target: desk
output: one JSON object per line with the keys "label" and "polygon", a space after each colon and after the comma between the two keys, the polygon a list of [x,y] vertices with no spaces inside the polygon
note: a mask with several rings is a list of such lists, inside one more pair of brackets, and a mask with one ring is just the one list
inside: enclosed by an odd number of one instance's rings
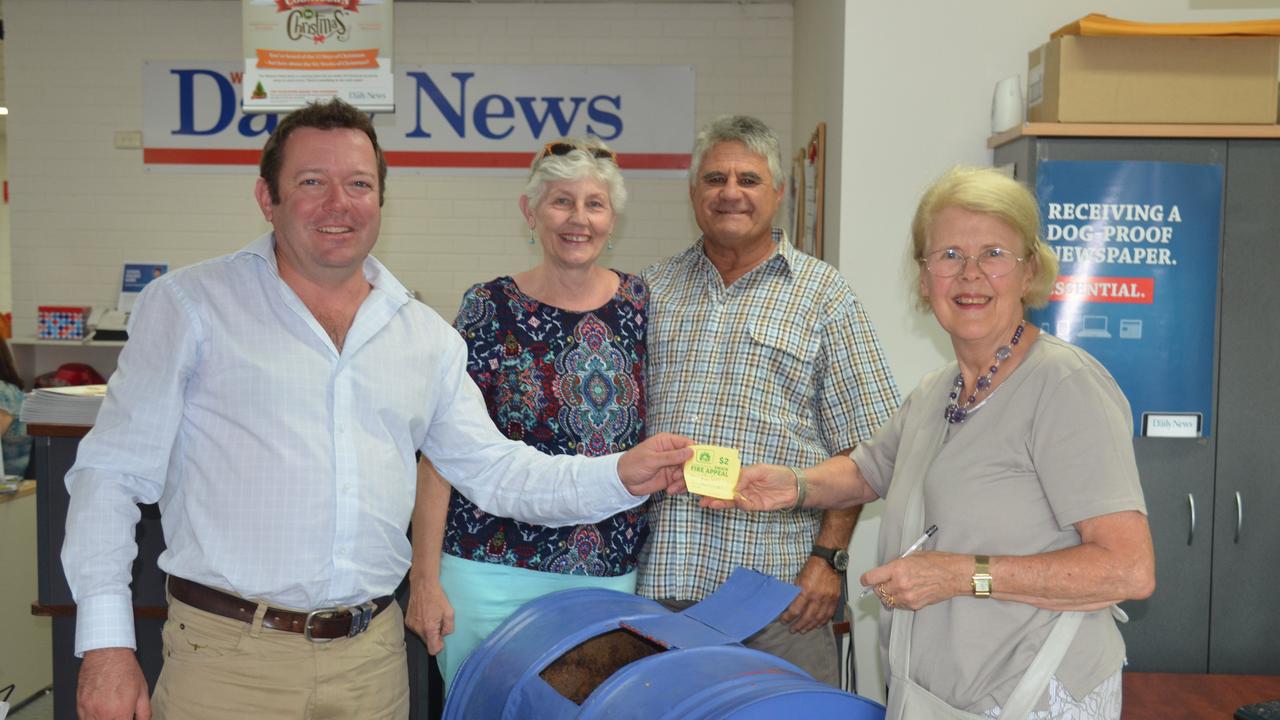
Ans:
{"label": "desk", "polygon": [[1245,705],[1280,699],[1280,676],[1125,672],[1123,676],[1123,701],[1122,720],[1190,720],[1203,718],[1230,719],[1237,708]]}
{"label": "desk", "polygon": [[52,684],[51,632],[53,623],[47,618],[32,617],[27,611],[37,594],[36,482],[28,481],[22,485],[16,494],[0,495],[0,617],[5,618],[3,631],[0,635],[0,688],[14,683],[15,689],[10,701],[14,704],[22,702]]}

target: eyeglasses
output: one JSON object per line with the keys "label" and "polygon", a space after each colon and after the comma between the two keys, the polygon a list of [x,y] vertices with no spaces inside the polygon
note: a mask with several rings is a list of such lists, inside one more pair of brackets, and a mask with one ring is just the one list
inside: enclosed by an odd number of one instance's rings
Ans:
{"label": "eyeglasses", "polygon": [[598,159],[608,159],[617,165],[617,154],[608,149],[597,147],[583,147],[564,142],[550,142],[544,146],[543,152],[539,157],[540,160],[550,155],[562,156],[567,155],[575,150],[580,150],[589,154]]}
{"label": "eyeglasses", "polygon": [[936,251],[925,256],[923,262],[930,273],[939,277],[950,278],[961,275],[970,259],[974,260],[977,266],[988,278],[993,279],[1003,276],[1014,270],[1026,258],[1016,256],[1010,251],[997,247],[991,247],[973,256],[966,256],[953,247]]}

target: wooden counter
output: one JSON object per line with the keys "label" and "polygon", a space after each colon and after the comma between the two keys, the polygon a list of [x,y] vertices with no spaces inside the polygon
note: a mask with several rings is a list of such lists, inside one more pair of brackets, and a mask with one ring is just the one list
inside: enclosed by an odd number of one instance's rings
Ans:
{"label": "wooden counter", "polygon": [[89,432],[91,426],[44,423],[40,424],[27,424],[27,434],[33,437],[38,436],[47,437],[82,438]]}
{"label": "wooden counter", "polygon": [[1123,701],[1122,720],[1163,720],[1212,718],[1230,719],[1240,706],[1280,699],[1280,676],[1124,672],[1123,677]]}
{"label": "wooden counter", "polygon": [[0,504],[17,500],[35,494],[36,490],[36,484],[34,480],[25,480],[20,483],[16,492],[12,493],[0,493]]}
{"label": "wooden counter", "polygon": [[47,618],[31,617],[26,608],[37,598],[37,515],[36,482],[26,481],[15,494],[0,494],[0,565],[3,575],[0,585],[0,617],[5,618],[3,630],[0,634],[0,687],[15,684],[11,704],[19,703],[42,691],[53,682],[52,642],[52,622]]}

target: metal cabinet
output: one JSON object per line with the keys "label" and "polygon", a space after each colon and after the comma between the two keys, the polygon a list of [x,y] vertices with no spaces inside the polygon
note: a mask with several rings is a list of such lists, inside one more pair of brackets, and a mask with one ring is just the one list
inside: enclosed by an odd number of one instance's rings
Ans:
{"label": "metal cabinet", "polygon": [[[28,425],[28,432],[34,437],[33,456],[37,478],[37,513],[38,605],[32,610],[52,617],[53,693],[53,715],[56,720],[75,720],[79,662],[74,656],[75,608],[59,555],[64,537],[69,496],[63,481],[65,474],[74,463],[80,439],[87,431],[86,427],[54,425]],[[137,656],[144,675],[152,689],[160,671],[162,655],[160,636],[164,609],[164,576],[154,561],[164,547],[158,512],[154,505],[140,506],[143,514],[136,531],[140,561],[134,563],[132,585],[134,595]]]}
{"label": "metal cabinet", "polygon": [[1038,163],[1048,160],[1153,161],[1217,164],[1224,168],[1225,184],[1213,426],[1209,437],[1194,439],[1135,438],[1134,443],[1156,549],[1157,589],[1149,600],[1123,604],[1132,620],[1121,628],[1127,643],[1130,669],[1144,671],[1280,674],[1280,564],[1275,557],[1280,541],[1280,420],[1276,420],[1280,396],[1280,319],[1280,194],[1280,139],[1087,137],[1053,137],[1024,135],[995,148],[995,165],[1014,165],[1014,175],[1034,188]]}
{"label": "metal cabinet", "polygon": [[1221,297],[1217,448],[1212,531],[1213,547],[1209,667],[1212,672],[1280,674],[1280,536],[1280,419],[1276,416],[1280,399],[1277,371],[1280,367],[1280,197],[1280,141],[1235,140],[1228,142],[1227,185],[1224,230],[1223,288]]}

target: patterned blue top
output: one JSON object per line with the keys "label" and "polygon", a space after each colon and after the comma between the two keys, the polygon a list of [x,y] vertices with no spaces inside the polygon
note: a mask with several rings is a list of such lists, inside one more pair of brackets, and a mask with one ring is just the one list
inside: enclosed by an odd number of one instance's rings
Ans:
{"label": "patterned blue top", "polygon": [[[455,324],[468,346],[468,371],[479,387],[497,428],[512,439],[520,440],[548,454],[605,455],[627,449],[644,438],[647,287],[639,277],[616,271],[621,280],[616,295],[605,305],[589,312],[575,312],[549,306],[521,292],[512,278],[504,276],[466,291]],[[486,514],[456,490],[452,491],[443,545],[444,552],[461,558],[554,573],[593,576],[619,576],[633,571],[648,531],[643,505],[595,524],[556,528],[528,524]]]}
{"label": "patterned blue top", "polygon": [[32,440],[26,433],[26,424],[18,420],[20,409],[25,397],[21,389],[7,382],[0,381],[0,409],[13,416],[13,422],[0,440],[3,450],[3,465],[5,474],[25,476],[32,447]]}

